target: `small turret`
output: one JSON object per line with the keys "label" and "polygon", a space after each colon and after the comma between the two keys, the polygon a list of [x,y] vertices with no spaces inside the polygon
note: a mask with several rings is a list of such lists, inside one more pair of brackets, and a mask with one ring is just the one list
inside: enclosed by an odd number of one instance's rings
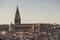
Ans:
{"label": "small turret", "polygon": [[9,26],[9,31],[12,31],[12,25],[13,25],[11,21],[11,24]]}

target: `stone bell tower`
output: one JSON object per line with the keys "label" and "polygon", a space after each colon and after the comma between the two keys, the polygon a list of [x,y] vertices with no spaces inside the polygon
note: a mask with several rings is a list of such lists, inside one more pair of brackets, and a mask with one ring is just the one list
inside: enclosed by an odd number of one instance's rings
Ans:
{"label": "stone bell tower", "polygon": [[21,24],[21,21],[19,12],[18,5],[17,8],[15,16],[15,21],[14,19],[15,24]]}

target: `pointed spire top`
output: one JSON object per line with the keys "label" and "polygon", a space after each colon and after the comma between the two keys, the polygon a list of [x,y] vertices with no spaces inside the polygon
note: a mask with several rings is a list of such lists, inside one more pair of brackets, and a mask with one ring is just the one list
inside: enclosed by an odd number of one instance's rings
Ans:
{"label": "pointed spire top", "polygon": [[17,11],[18,9],[18,4],[17,6]]}
{"label": "pointed spire top", "polygon": [[17,4],[16,15],[19,15],[19,11],[18,6]]}

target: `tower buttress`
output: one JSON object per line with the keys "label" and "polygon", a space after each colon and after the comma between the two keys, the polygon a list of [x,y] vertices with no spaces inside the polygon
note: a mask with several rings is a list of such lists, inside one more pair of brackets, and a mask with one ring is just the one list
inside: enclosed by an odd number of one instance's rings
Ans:
{"label": "tower buttress", "polygon": [[19,12],[18,5],[17,8],[15,16],[15,24],[21,24],[21,21]]}

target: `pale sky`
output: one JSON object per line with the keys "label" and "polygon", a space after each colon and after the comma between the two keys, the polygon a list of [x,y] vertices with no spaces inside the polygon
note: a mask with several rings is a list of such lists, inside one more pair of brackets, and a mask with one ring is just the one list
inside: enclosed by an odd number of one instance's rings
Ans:
{"label": "pale sky", "polygon": [[60,24],[60,0],[0,0],[0,24],[10,24],[12,21],[14,24],[14,19],[17,5],[18,5],[20,13],[21,21],[23,23],[55,23]]}

